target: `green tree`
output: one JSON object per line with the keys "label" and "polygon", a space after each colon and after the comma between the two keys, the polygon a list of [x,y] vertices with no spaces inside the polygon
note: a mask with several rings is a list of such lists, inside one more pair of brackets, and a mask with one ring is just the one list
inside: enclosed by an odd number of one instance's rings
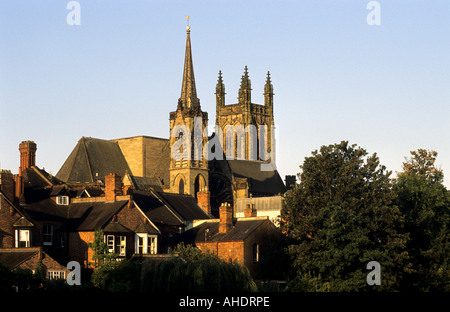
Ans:
{"label": "green tree", "polygon": [[231,263],[227,263],[212,253],[200,251],[197,247],[182,244],[177,246],[176,251],[177,255],[170,259],[161,261],[155,260],[147,260],[142,264],[141,283],[141,290],[145,292],[206,292],[228,292],[257,291],[256,286],[246,267],[236,262]]}
{"label": "green tree", "polygon": [[104,233],[102,229],[99,229],[95,231],[94,236],[94,240],[92,243],[88,243],[89,248],[91,248],[94,252],[93,258],[95,267],[97,267],[101,266],[106,262],[111,262],[111,261],[116,259],[118,255],[115,253],[109,253],[108,251],[108,247],[105,241],[104,237]]}
{"label": "green tree", "polygon": [[119,264],[116,260],[118,255],[115,253],[109,253],[107,245],[104,239],[104,233],[102,229],[97,229],[94,234],[94,239],[93,243],[89,243],[88,245],[94,252],[93,258],[95,267],[94,271],[92,275],[91,280],[92,284],[96,287],[103,288],[105,287],[105,279],[110,271],[115,269]]}
{"label": "green tree", "polygon": [[397,202],[405,218],[405,226],[404,230],[410,237],[407,248],[411,258],[412,270],[405,278],[403,282],[403,288],[419,291],[450,291],[450,194],[442,183],[444,178],[443,171],[436,167],[437,152],[420,149],[416,151],[410,151],[412,157],[403,163],[403,172],[399,173],[395,183],[399,195]]}
{"label": "green tree", "polygon": [[[282,211],[282,230],[290,238],[296,240],[288,248],[294,270],[287,287],[293,290],[314,291],[350,291],[375,289],[382,290],[395,290],[403,271],[407,270],[406,261],[408,256],[404,249],[408,236],[398,232],[403,222],[399,210],[393,203],[396,197],[390,178],[390,173],[380,163],[376,154],[370,155],[363,149],[342,140],[341,143],[322,147],[318,150],[313,151],[311,157],[306,157],[301,167],[300,182],[296,187],[286,193]],[[366,281],[367,271],[366,266],[369,261],[377,261],[381,264],[382,278],[380,286],[367,286]]]}

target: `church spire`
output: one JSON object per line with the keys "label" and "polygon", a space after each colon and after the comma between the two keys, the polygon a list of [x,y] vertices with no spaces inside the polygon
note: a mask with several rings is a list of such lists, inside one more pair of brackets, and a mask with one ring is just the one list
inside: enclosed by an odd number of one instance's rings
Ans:
{"label": "church spire", "polygon": [[239,100],[239,104],[245,104],[250,105],[251,101],[251,82],[249,78],[247,65],[245,67],[244,74],[241,79],[241,83],[239,91],[239,95],[238,100]]}
{"label": "church spire", "polygon": [[181,96],[178,102],[178,107],[184,109],[192,109],[200,107],[199,99],[197,97],[195,81],[191,48],[190,33],[190,26],[186,26],[187,31],[186,46],[183,79],[182,83]]}

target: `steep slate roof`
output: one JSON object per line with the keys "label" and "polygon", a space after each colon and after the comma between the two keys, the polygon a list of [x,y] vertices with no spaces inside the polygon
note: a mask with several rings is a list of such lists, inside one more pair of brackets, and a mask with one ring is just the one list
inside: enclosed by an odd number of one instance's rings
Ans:
{"label": "steep slate roof", "polygon": [[154,191],[133,191],[133,199],[137,205],[155,225],[162,224],[167,225],[184,226],[186,221],[190,221],[200,219],[209,219],[209,217],[197,203],[195,199],[191,196],[187,195],[174,194]]}
{"label": "steep slate roof", "polygon": [[57,205],[50,197],[45,199],[22,205],[23,208],[27,215],[30,216],[32,220],[41,221],[58,221],[62,222],[66,220],[67,216],[67,212],[68,206],[64,205]]}
{"label": "steep slate roof", "polygon": [[151,188],[162,192],[162,188],[158,178],[138,177],[134,176],[129,176],[137,190],[148,190]]}
{"label": "steep slate roof", "polygon": [[178,215],[185,220],[189,220],[208,219],[210,218],[207,214],[197,203],[194,197],[184,194],[179,194],[159,192],[154,192],[161,199],[169,204],[171,208],[173,208]]}
{"label": "steep slate roof", "polygon": [[103,228],[103,231],[106,233],[130,233],[131,231],[132,230],[128,229],[119,223],[117,222],[111,222]]}
{"label": "steep slate roof", "polygon": [[61,180],[67,182],[96,182],[98,173],[98,179],[103,181],[105,176],[113,172],[117,173],[123,177],[126,171],[131,172],[124,156],[117,142],[93,138],[82,137],[57,174],[56,177]]}
{"label": "steep slate roof", "polygon": [[133,191],[133,199],[136,204],[147,217],[156,225],[168,225],[183,226],[184,224],[182,219],[176,214],[162,201],[150,191]]}
{"label": "steep slate roof", "polygon": [[29,167],[22,171],[22,175],[25,182],[23,187],[30,187],[28,186],[37,187],[43,187],[62,184],[62,181],[55,177],[50,174],[43,169],[36,166]]}
{"label": "steep slate roof", "polygon": [[261,225],[266,222],[271,222],[265,217],[257,217],[253,218],[244,218],[235,220],[233,228],[226,233],[219,233],[219,228],[220,220],[216,219],[205,222],[175,237],[171,242],[173,244],[180,242],[184,242],[190,244],[198,242],[214,242],[237,241],[243,241]]}
{"label": "steep slate roof", "polygon": [[67,225],[67,231],[93,231],[99,228],[103,228],[108,221],[122,208],[128,203],[128,200],[119,200],[114,202],[105,202],[101,201],[95,202],[89,202],[71,203],[68,207],[68,215],[69,221]]}
{"label": "steep slate roof", "polygon": [[[41,247],[28,247],[26,248],[14,248],[0,249],[0,262],[2,263],[11,269],[18,267],[35,257],[39,259],[45,258],[50,261],[46,263],[47,269],[51,269],[66,270],[66,267],[62,265],[48,254],[43,251]],[[31,269],[34,269],[34,261],[38,259],[34,259],[25,266]]]}
{"label": "steep slate roof", "polygon": [[133,231],[136,233],[140,233],[155,234],[159,234],[159,232],[152,226],[148,223],[142,223]]}
{"label": "steep slate roof", "polygon": [[24,224],[26,226],[33,226],[33,224],[30,220],[31,218],[26,212],[23,208],[22,206],[17,206],[5,195],[1,189],[0,190],[0,197],[4,199],[8,205],[21,215],[21,219],[17,220],[15,224],[20,225],[20,224]]}
{"label": "steep slate roof", "polygon": [[0,262],[6,266],[10,268],[14,268],[18,266],[32,257],[39,253],[40,249],[38,248],[18,248],[16,249],[0,249]]}
{"label": "steep slate roof", "polygon": [[286,192],[286,188],[277,170],[265,171],[261,171],[261,164],[265,163],[261,161],[243,160],[217,160],[215,163],[215,168],[220,170],[226,175],[229,171],[235,177],[247,178],[249,183],[249,189],[250,193],[278,194]]}

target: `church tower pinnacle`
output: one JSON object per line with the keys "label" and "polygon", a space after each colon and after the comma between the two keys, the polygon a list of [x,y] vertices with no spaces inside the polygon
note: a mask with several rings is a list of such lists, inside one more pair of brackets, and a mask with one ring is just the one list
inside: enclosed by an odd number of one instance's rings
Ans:
{"label": "church tower pinnacle", "polygon": [[246,65],[245,67],[244,74],[241,79],[241,83],[239,91],[238,102],[240,104],[245,104],[249,106],[250,106],[251,100],[251,82],[248,73],[248,69]]}
{"label": "church tower pinnacle", "polygon": [[271,72],[267,72],[267,76],[266,83],[264,87],[264,105],[270,107],[273,111],[273,94],[274,96],[273,90],[273,86],[271,82],[270,73]]}

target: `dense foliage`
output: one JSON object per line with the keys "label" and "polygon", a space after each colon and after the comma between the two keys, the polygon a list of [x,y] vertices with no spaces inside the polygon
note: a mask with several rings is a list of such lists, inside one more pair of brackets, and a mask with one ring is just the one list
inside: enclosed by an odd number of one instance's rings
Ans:
{"label": "dense foliage", "polygon": [[212,253],[203,253],[197,247],[189,246],[179,245],[176,251],[179,254],[167,260],[158,260],[148,259],[142,263],[134,262],[123,262],[111,269],[102,271],[103,273],[102,282],[100,286],[105,290],[127,292],[132,291],[155,292],[194,292],[215,291],[219,292],[256,291],[256,286],[246,267],[241,265],[236,262],[230,263],[225,262]]}
{"label": "dense foliage", "polygon": [[411,269],[403,282],[403,289],[426,291],[450,291],[450,194],[442,183],[444,178],[442,170],[436,167],[437,152],[421,149],[411,152],[412,157],[403,164],[403,171],[395,182],[398,194],[398,198],[396,202],[404,216],[404,230],[410,237],[406,248],[410,256]]}
{"label": "dense foliage", "polygon": [[[411,152],[411,157],[403,163],[403,169],[394,180],[375,154],[370,155],[363,148],[343,142],[322,147],[304,160],[299,177],[301,182],[285,194],[280,222],[283,238],[278,247],[271,250],[271,255],[261,260],[257,279],[288,279],[287,289],[293,291],[450,291],[450,193],[443,184],[443,171],[436,166],[437,152],[421,149]],[[83,290],[103,290],[113,292],[196,292],[209,291],[226,292],[257,291],[256,286],[246,267],[236,262],[227,263],[213,253],[203,252],[193,246],[178,245],[172,257],[158,260],[150,259],[142,261],[117,261],[117,255],[108,251],[103,232],[98,229],[93,242],[88,246],[94,250],[94,269],[87,279],[83,278],[83,287],[66,286],[65,281],[49,281],[45,279],[45,269],[40,262],[34,272],[18,268],[11,270],[0,263],[0,291]],[[381,267],[381,285],[368,285],[366,278],[369,272],[366,266],[370,261],[377,261]]]}
{"label": "dense foliage", "polygon": [[[288,286],[290,290],[311,291],[349,291],[372,290],[392,291],[410,289],[421,290],[448,289],[449,228],[448,224],[449,212],[448,192],[442,184],[442,171],[431,169],[429,159],[424,163],[415,158],[406,164],[411,174],[401,174],[394,184],[386,167],[381,165],[376,154],[370,155],[363,149],[344,141],[338,144],[323,146],[306,158],[301,168],[300,183],[286,194],[282,212],[282,229],[287,236],[294,240],[287,249],[292,261],[292,273]],[[372,260],[381,264],[382,282],[377,288],[366,284],[367,271],[366,264]]]}

